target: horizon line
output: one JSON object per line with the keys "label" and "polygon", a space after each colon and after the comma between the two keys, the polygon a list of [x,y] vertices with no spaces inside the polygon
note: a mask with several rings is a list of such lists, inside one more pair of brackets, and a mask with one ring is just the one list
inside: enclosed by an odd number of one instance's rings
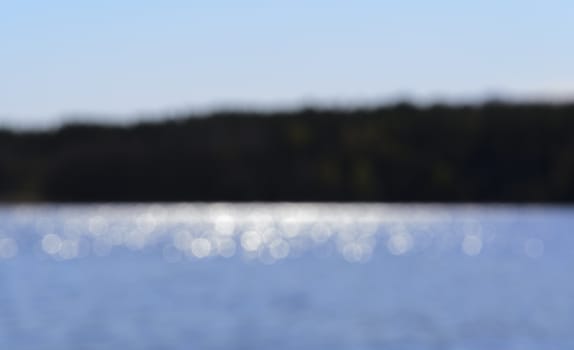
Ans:
{"label": "horizon line", "polygon": [[437,106],[444,106],[452,108],[473,107],[479,107],[491,104],[497,104],[513,106],[528,105],[566,106],[574,104],[574,92],[570,94],[522,94],[492,93],[468,97],[451,97],[438,95],[422,97],[405,94],[398,94],[381,98],[349,99],[338,98],[330,99],[300,99],[296,101],[268,102],[255,102],[243,101],[211,103],[194,106],[185,106],[173,108],[158,108],[154,111],[144,110],[127,113],[85,112],[64,112],[56,116],[30,120],[22,116],[13,118],[0,116],[0,130],[6,130],[19,132],[56,130],[69,125],[85,124],[107,126],[128,127],[143,123],[155,123],[192,118],[204,118],[224,113],[259,113],[263,114],[284,113],[295,113],[309,109],[321,111],[333,110],[340,111],[356,110],[378,108],[391,108],[400,104],[408,105],[421,109],[431,108]]}

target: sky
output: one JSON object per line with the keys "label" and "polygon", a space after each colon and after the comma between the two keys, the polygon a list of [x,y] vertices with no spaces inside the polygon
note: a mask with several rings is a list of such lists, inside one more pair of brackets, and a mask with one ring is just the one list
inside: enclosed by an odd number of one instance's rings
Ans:
{"label": "sky", "polygon": [[401,0],[196,0],[104,0],[79,2],[70,0],[0,0],[0,125],[42,125],[85,116],[120,122],[142,117],[229,106],[285,106],[309,104],[362,103],[408,98],[419,101],[463,101],[501,93],[521,97],[539,96],[562,99],[574,96],[574,1],[568,0]]}

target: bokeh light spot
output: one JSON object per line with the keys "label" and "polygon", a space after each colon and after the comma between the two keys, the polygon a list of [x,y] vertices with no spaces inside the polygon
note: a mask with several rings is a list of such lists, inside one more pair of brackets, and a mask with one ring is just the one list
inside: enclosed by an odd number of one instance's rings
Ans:
{"label": "bokeh light spot", "polygon": [[11,238],[1,238],[0,241],[0,258],[7,259],[8,259],[12,258],[18,254],[18,246],[15,240]]}
{"label": "bokeh light spot", "polygon": [[206,257],[210,255],[212,249],[212,245],[210,241],[208,239],[204,238],[197,238],[192,241],[191,246],[191,251],[194,256],[201,259]]}
{"label": "bokeh light spot", "polygon": [[257,251],[260,247],[262,243],[262,238],[260,234],[258,232],[254,231],[246,231],[241,237],[241,244],[244,249],[245,250],[249,252]]}
{"label": "bokeh light spot", "polygon": [[465,236],[462,243],[462,250],[466,255],[471,256],[475,256],[480,254],[482,249],[483,245],[481,237],[477,235],[469,234],[470,235],[465,235]]}
{"label": "bokeh light spot", "polygon": [[60,237],[58,235],[50,233],[44,236],[41,243],[42,245],[42,249],[48,254],[52,255],[57,254],[60,250],[62,245],[62,241]]}
{"label": "bokeh light spot", "polygon": [[406,231],[401,232],[397,233],[391,235],[387,242],[387,247],[390,253],[394,255],[402,255],[408,252],[412,248],[413,242],[412,236]]}
{"label": "bokeh light spot", "polygon": [[277,239],[272,242],[269,246],[270,255],[275,259],[279,260],[282,259],[286,258],[289,254],[290,250],[290,246],[288,242],[282,239]]}

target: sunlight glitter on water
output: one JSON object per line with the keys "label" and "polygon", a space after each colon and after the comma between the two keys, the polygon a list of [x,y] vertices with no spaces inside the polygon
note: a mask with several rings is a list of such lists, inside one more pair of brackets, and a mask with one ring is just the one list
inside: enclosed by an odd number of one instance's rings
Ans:
{"label": "sunlight glitter on water", "polygon": [[[477,220],[477,215],[490,216],[494,219],[504,211],[511,212],[517,209],[501,207],[491,212],[470,206],[454,209],[447,206],[428,206],[317,204],[216,204],[120,205],[108,206],[60,206],[56,207],[26,206],[11,208],[5,213],[6,218],[1,229],[4,234],[0,241],[0,258],[9,259],[17,256],[22,239],[20,232],[31,232],[36,238],[36,243],[43,253],[56,259],[68,260],[90,255],[105,256],[116,250],[145,251],[160,247],[167,261],[179,261],[184,257],[190,260],[212,257],[229,258],[238,254],[247,259],[258,259],[267,264],[331,245],[339,255],[349,262],[366,262],[375,254],[387,254],[398,256],[428,252],[439,253],[451,253],[457,250],[470,257],[476,257],[510,237],[496,237],[497,232],[484,227]],[[523,242],[522,254],[532,258],[543,257],[544,243],[541,237],[532,237]]]}

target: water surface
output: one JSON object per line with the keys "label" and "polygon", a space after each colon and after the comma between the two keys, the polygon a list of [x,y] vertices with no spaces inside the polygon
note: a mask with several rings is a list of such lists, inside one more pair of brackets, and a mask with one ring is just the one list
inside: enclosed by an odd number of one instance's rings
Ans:
{"label": "water surface", "polygon": [[0,349],[428,349],[571,349],[574,345],[574,284],[571,279],[574,209],[562,207],[520,207],[484,206],[285,204],[178,204],[170,205],[78,206],[33,206],[3,207],[0,211]]}

